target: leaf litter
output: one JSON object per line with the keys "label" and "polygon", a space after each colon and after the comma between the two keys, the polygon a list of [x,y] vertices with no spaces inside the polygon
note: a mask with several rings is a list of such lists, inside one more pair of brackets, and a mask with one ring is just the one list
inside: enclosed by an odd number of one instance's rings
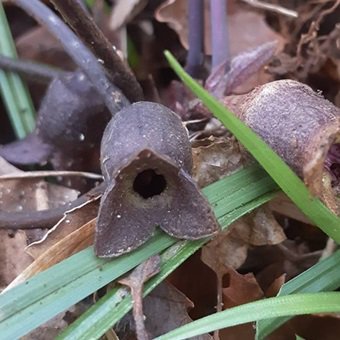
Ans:
{"label": "leaf litter", "polygon": [[[338,1],[304,1],[292,2],[274,1],[271,8],[250,1],[246,4],[228,0],[228,15],[230,55],[220,67],[209,71],[209,55],[213,54],[210,30],[210,8],[205,0],[204,52],[205,58],[200,77],[206,88],[229,106],[262,136],[279,131],[275,127],[280,117],[269,118],[275,110],[251,112],[260,100],[259,92],[274,81],[281,79],[293,79],[304,83],[323,94],[331,102],[327,102],[319,95],[308,95],[306,101],[311,100],[310,107],[319,107],[316,113],[317,121],[304,129],[295,121],[297,114],[288,104],[301,102],[301,96],[292,101],[294,82],[286,80],[287,90],[279,90],[283,100],[279,107],[281,116],[283,107],[292,114],[293,125],[298,126],[297,133],[306,137],[303,141],[297,138],[285,142],[280,139],[289,136],[290,132],[282,132],[275,136],[269,135],[268,142],[292,145],[306,155],[306,162],[293,160],[291,164],[312,190],[318,194],[333,211],[339,211],[339,151],[339,105],[340,101],[339,78],[339,25],[336,18],[340,7]],[[158,271],[157,258],[152,258],[123,280],[133,291],[139,338],[155,337],[199,317],[224,309],[268,296],[274,296],[286,281],[312,266],[319,259],[329,242],[284,195],[279,195],[273,201],[237,221],[226,231],[218,233],[213,240],[172,274],[168,282],[162,283],[142,303],[141,290],[144,282]],[[184,87],[169,74],[169,69],[160,55],[164,48],[173,50],[182,62],[192,42],[188,36],[187,1],[171,0],[157,6],[141,1],[117,2],[116,7],[124,6],[124,15],[117,18],[117,9],[105,7],[100,0],[90,11],[108,36],[123,52],[117,50],[118,55],[128,55],[131,66],[133,56],[136,61],[134,71],[141,84],[150,84],[151,92],[145,87],[145,100],[150,95],[180,115],[192,140],[193,178],[201,188],[248,165],[251,159],[238,143]],[[25,249],[28,243],[41,239],[46,230],[40,228],[24,231],[1,230],[3,242],[0,251],[2,262],[0,269],[1,287],[8,289],[52,265],[93,244],[99,202],[85,199],[85,204],[67,215],[52,234]],[[0,181],[1,211],[14,212],[51,209],[77,199],[79,190],[83,194],[94,185],[90,180],[60,180],[56,184],[40,179],[15,179]],[[104,128],[111,117],[108,111],[94,138],[86,133],[87,121],[78,132],[71,126],[70,140],[65,139],[69,126],[59,122],[61,144],[51,147],[29,136],[27,140],[32,143],[34,163],[47,162],[53,170],[99,171],[99,145]],[[71,59],[45,27],[38,27],[30,22],[16,39],[20,57],[60,67],[60,73],[82,77],[84,69]],[[326,329],[327,322],[336,324],[335,316],[307,316],[294,319],[274,334],[289,336],[298,334],[307,338],[317,329]],[[67,311],[32,335],[47,339],[55,335],[70,322],[66,316],[73,311]],[[29,84],[36,106],[43,101],[48,115],[58,103],[52,96],[49,103],[42,95],[46,85],[38,85],[30,80]],[[219,331],[219,338],[253,338],[254,334],[251,324]],[[91,98],[90,102],[98,112],[105,109],[104,100],[89,81],[91,87],[87,95],[94,93],[99,106]],[[25,148],[20,150],[20,141],[6,155],[24,161]],[[0,159],[1,174],[16,173],[17,169]],[[121,324],[115,329],[121,338],[128,334],[133,335],[136,326],[120,328]],[[275,104],[274,95],[270,90],[265,107]],[[89,146],[85,157],[76,144]],[[320,117],[326,112],[331,113],[330,122]],[[36,135],[44,134],[50,142],[50,135],[45,128]],[[88,99],[82,94],[71,101],[73,105],[80,99]],[[305,95],[309,90],[305,85],[297,84]],[[65,101],[66,95],[63,91],[60,96],[61,102]],[[290,15],[288,9],[297,13],[297,17]],[[149,272],[146,268],[148,263],[153,267]],[[79,113],[73,121],[78,124]],[[291,153],[290,148],[280,154]],[[10,23],[15,23],[16,13]],[[52,228],[54,223],[45,226]]]}

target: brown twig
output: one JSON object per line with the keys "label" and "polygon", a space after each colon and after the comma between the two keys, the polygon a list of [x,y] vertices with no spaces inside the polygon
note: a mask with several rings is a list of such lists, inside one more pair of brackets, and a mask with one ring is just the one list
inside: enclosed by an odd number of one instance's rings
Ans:
{"label": "brown twig", "polygon": [[46,27],[61,43],[67,52],[93,84],[103,99],[107,107],[113,115],[124,106],[128,105],[128,101],[116,87],[107,77],[102,66],[97,59],[84,45],[80,40],[64,22],[52,11],[44,4],[37,0],[10,0],[15,4],[24,10],[38,22]]}
{"label": "brown twig", "polygon": [[53,79],[62,75],[64,75],[69,72],[61,70],[45,65],[38,63],[33,62],[26,60],[12,58],[0,55],[0,69],[7,71],[12,71],[17,73],[24,77],[28,80],[30,80],[44,84],[49,83]]}
{"label": "brown twig", "polygon": [[106,184],[102,183],[77,199],[62,206],[56,208],[45,210],[38,211],[10,212],[0,212],[0,229],[15,229],[13,230],[22,229],[49,228],[51,228],[61,219],[62,219],[65,213],[72,211],[83,206],[87,203],[89,203],[100,198],[105,189]]}
{"label": "brown twig", "polygon": [[93,53],[101,60],[112,82],[120,88],[130,101],[137,101],[142,100],[143,96],[141,87],[132,73],[125,64],[124,64],[112,45],[95,23],[93,19],[89,16],[80,4],[78,0],[50,0],[61,14],[65,20]]}

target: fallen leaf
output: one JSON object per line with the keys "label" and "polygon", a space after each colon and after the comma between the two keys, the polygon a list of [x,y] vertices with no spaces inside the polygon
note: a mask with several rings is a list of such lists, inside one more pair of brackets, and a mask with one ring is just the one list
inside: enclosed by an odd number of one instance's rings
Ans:
{"label": "fallen leaf", "polygon": [[[235,270],[231,268],[228,268],[223,278],[224,283],[222,291],[223,297],[223,309],[227,309],[260,299],[264,296],[263,292],[252,273],[249,273],[244,275],[240,274]],[[254,339],[254,335],[255,331],[252,323],[247,323],[245,324],[220,330],[220,339]]]}
{"label": "fallen leaf", "polygon": [[[211,241],[206,245],[202,249],[202,261],[208,265],[212,269],[217,273],[219,273],[223,276],[225,266],[226,267],[231,267],[237,269],[243,264],[246,259],[248,246],[243,240],[239,238],[234,236],[231,230],[228,230],[221,232]],[[235,222],[233,228],[237,228],[237,225],[243,222]]]}
{"label": "fallen leaf", "polygon": [[286,281],[286,273],[282,274],[274,280],[266,290],[265,292],[265,296],[268,297],[273,297],[277,295],[283,285]]}
{"label": "fallen leaf", "polygon": [[[77,197],[78,192],[67,188],[45,182],[40,179],[14,179],[10,180],[0,180],[0,211],[13,212],[13,213],[28,210],[41,210],[59,205],[67,202]],[[32,262],[32,258],[24,251],[27,244],[26,234],[33,234],[30,232],[19,231],[12,233],[8,230],[0,230],[1,241],[0,248],[0,257],[1,261],[0,268],[0,286],[5,287]],[[21,173],[22,172],[10,164],[0,157],[0,175]]]}
{"label": "fallen leaf", "polygon": [[281,225],[277,222],[272,212],[268,207],[268,205],[264,205],[257,209],[253,212],[244,217],[243,223],[237,223],[237,227],[233,227],[233,235],[238,237],[245,242],[250,245],[257,246],[278,244],[284,241],[286,238]]}
{"label": "fallen leaf", "polygon": [[223,284],[223,308],[226,309],[260,299],[264,296],[264,294],[257,281],[254,275],[250,273],[244,275],[240,274],[235,270],[230,267],[225,269],[225,273],[223,279],[226,283]]}
{"label": "fallen leaf", "polygon": [[21,231],[12,234],[7,230],[0,230],[0,236],[1,240],[0,247],[0,292],[18,275],[27,267],[29,266],[33,259],[23,251],[26,245],[26,237],[25,232]]}
{"label": "fallen leaf", "polygon": [[43,253],[40,248],[41,254],[24,270],[5,288],[7,290],[23,282],[33,276],[43,271],[67,258],[93,244],[94,230],[96,220],[94,219],[77,229],[54,244],[47,248]]}
{"label": "fallen leaf", "polygon": [[232,173],[243,166],[244,160],[240,152],[239,144],[237,142],[234,138],[220,137],[222,138],[210,137],[208,138],[194,142],[192,151],[193,157],[193,177],[196,182],[201,188],[218,180]]}

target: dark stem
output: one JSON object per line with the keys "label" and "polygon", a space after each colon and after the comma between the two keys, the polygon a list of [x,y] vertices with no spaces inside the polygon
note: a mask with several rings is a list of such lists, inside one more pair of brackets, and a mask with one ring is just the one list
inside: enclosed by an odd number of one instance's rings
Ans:
{"label": "dark stem", "polygon": [[128,100],[124,96],[109,80],[106,75],[104,70],[96,58],[84,45],[80,40],[64,22],[51,10],[44,4],[37,0],[10,0],[23,9],[39,23],[44,26],[60,41],[64,48],[71,57],[93,84],[96,88],[98,92],[102,97],[107,107],[113,115],[123,107],[129,104]]}
{"label": "dark stem", "polygon": [[49,83],[53,79],[60,76],[65,75],[69,72],[64,71],[42,64],[20,59],[12,58],[0,55],[0,68],[6,71],[10,71],[15,72],[22,76],[26,79],[32,81],[44,84]]}
{"label": "dark stem", "polygon": [[227,14],[227,0],[210,0],[211,10],[211,31],[212,53],[212,70],[224,62],[229,58],[229,42],[228,37]]}
{"label": "dark stem", "polygon": [[66,21],[92,52],[97,57],[102,60],[104,66],[111,81],[118,86],[130,101],[139,101],[143,99],[142,89],[133,74],[123,62],[112,45],[81,5],[78,0],[50,0]]}
{"label": "dark stem", "polygon": [[0,211],[0,229],[15,229],[13,230],[22,229],[49,228],[51,228],[63,217],[65,213],[71,210],[82,207],[84,205],[88,202],[91,202],[99,198],[105,190],[106,184],[102,183],[77,199],[71,202],[56,208],[45,210],[38,211],[16,212],[4,212]]}
{"label": "dark stem", "polygon": [[188,18],[189,34],[189,48],[186,65],[186,71],[192,76],[196,78],[200,77],[201,74],[204,54],[203,50],[204,48],[204,0],[189,0],[188,6],[189,8]]}

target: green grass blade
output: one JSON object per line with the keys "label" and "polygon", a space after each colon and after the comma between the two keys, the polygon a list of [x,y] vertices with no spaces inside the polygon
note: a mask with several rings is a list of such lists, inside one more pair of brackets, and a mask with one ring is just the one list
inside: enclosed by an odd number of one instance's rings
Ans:
{"label": "green grass blade", "polygon": [[[16,338],[25,334],[49,319],[56,315],[131,269],[149,257],[166,249],[176,241],[163,233],[158,232],[156,236],[142,247],[131,253],[109,261],[96,258],[91,247],[69,258],[32,278],[24,283],[0,295],[0,333],[6,338]],[[265,171],[256,165],[242,170],[211,185],[204,190],[212,206],[219,206],[219,202],[229,195],[230,201],[225,206],[225,210],[221,210],[217,217],[230,223],[273,197],[278,189],[277,185],[269,178]],[[194,243],[188,242],[188,247],[181,260],[183,260],[196,249]],[[175,263],[168,262],[167,273],[175,268]],[[249,182],[246,187],[243,182]],[[221,195],[221,190],[224,190],[224,195]],[[177,257],[176,261],[180,261]]]}
{"label": "green grass blade", "polygon": [[166,51],[165,55],[170,65],[184,83],[197,96],[198,96],[207,107],[236,137],[262,166],[287,195],[300,209],[303,213],[321,229],[338,243],[340,243],[340,218],[334,214],[316,197],[312,197],[306,186],[295,174],[285,162],[256,134],[231,112],[206,91],[194,80],[186,73],[170,52]]}
{"label": "green grass blade", "polygon": [[[35,114],[32,101],[26,86],[19,76],[12,72],[0,71],[0,88],[4,102],[8,112],[11,123],[18,138],[22,138],[34,129],[35,122]],[[0,1],[0,54],[13,58],[17,57],[15,46],[11,34],[2,3]]]}
{"label": "green grass blade", "polygon": [[[16,103],[15,97],[12,91],[8,76],[4,71],[0,70],[0,92],[2,96],[3,101],[8,113],[9,119],[14,130],[15,134],[18,138],[22,138],[26,136],[26,131],[18,109]],[[1,36],[1,31],[0,34]]]}
{"label": "green grass blade", "polygon": [[[334,290],[340,287],[340,251],[337,252],[307,270],[283,285],[278,295],[278,296],[282,296],[294,293],[311,293]],[[257,328],[256,335],[257,339],[263,339],[284,323],[290,319],[290,317],[281,317],[283,318],[270,319],[259,321],[257,324]]]}
{"label": "green grass blade", "polygon": [[175,242],[173,238],[159,232],[155,238],[144,247],[130,254],[118,258],[112,261],[99,259],[95,257],[92,248],[85,250],[54,266],[48,270],[39,274],[21,285],[17,286],[0,296],[0,308],[1,312],[0,333],[4,339],[11,339],[18,338],[51,318],[59,313],[125,273],[133,268],[141,262],[153,255],[158,253]]}
{"label": "green grass blade", "polygon": [[295,335],[295,340],[306,340],[298,335]]}
{"label": "green grass blade", "polygon": [[246,304],[225,310],[225,311],[213,314],[180,327],[175,330],[157,338],[157,340],[165,340],[169,339],[174,340],[186,339],[213,331],[215,330],[273,317],[299,315],[315,313],[321,313],[340,312],[340,292],[329,292],[327,293],[301,294],[270,298]]}
{"label": "green grass blade", "polygon": [[[58,339],[70,339],[98,338],[102,335],[125,315],[132,307],[132,302],[130,294],[127,294],[125,289],[115,287],[61,334]],[[178,243],[171,247],[162,254],[161,272],[147,282],[144,288],[144,297],[149,293],[172,272],[178,267],[190,256],[200,248],[208,240],[200,240],[192,242],[184,241]],[[258,193],[250,189],[247,193],[249,202],[247,204],[244,199],[243,205],[231,211],[227,214],[221,214],[217,216],[220,222],[223,218],[224,223],[221,227],[224,229],[241,216],[270,200],[276,193],[271,191],[259,197],[256,197]],[[237,200],[238,193],[237,191],[229,197],[231,201]],[[271,188],[266,184],[262,183],[257,185],[269,189]],[[256,183],[261,183],[261,179]]]}

